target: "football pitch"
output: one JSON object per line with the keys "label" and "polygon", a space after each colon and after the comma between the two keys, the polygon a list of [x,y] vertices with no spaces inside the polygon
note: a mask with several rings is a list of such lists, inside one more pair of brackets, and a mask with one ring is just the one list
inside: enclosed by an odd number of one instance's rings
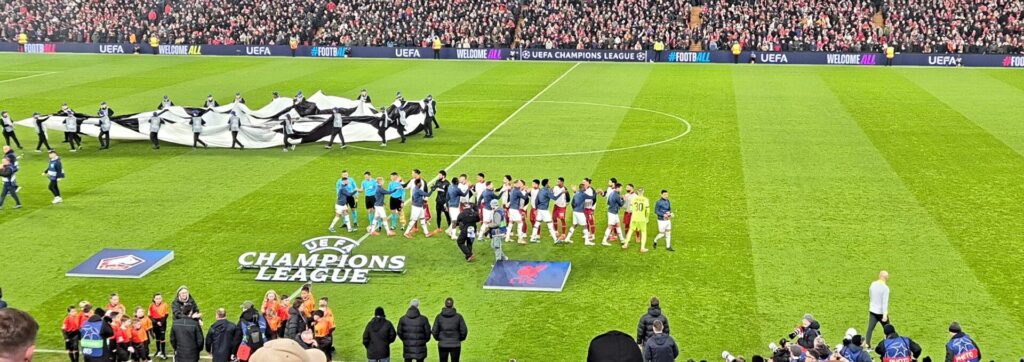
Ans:
{"label": "football pitch", "polygon": [[[127,307],[147,306],[154,292],[170,295],[181,285],[189,286],[210,325],[216,307],[225,307],[235,322],[244,300],[260,301],[269,288],[290,295],[301,283],[254,281],[255,271],[237,269],[239,255],[247,251],[302,252],[301,241],[327,234],[339,171],[408,174],[417,167],[430,178],[440,169],[472,175],[482,171],[497,182],[504,173],[528,180],[564,176],[570,185],[590,176],[601,189],[610,177],[645,188],[653,203],[662,188],[670,191],[674,211],[673,252],[583,245],[554,246],[548,237],[540,244],[504,246],[511,259],[572,261],[572,272],[562,293],[482,290],[494,256],[485,243],[476,243],[478,261],[467,264],[450,238],[367,237],[358,250],[364,254],[406,255],[406,273],[375,275],[366,285],[314,284],[314,295],[329,297],[336,317],[336,360],[365,361],[361,333],[379,305],[395,324],[415,297],[431,321],[449,295],[470,326],[462,356],[469,361],[581,361],[592,337],[616,328],[632,335],[652,296],[658,296],[685,358],[716,360],[724,349],[741,355],[767,354],[767,344],[787,335],[806,312],[817,317],[829,346],[839,344],[847,327],[866,328],[869,284],[883,268],[892,274],[891,319],[901,334],[915,339],[932,358],[943,358],[949,322],[957,320],[978,343],[986,360],[1011,361],[1024,355],[1024,239],[1024,117],[1024,72],[988,69],[441,61],[346,60],[230,57],[181,57],[2,54],[0,60],[0,106],[17,119],[57,111],[62,102],[91,115],[103,100],[120,114],[153,110],[165,94],[179,105],[199,106],[209,93],[225,104],[240,91],[253,109],[268,103],[273,90],[289,97],[299,90],[353,98],[365,87],[380,107],[399,90],[411,101],[434,95],[441,127],[430,140],[416,134],[405,144],[358,143],[342,151],[308,143],[287,154],[276,148],[259,150],[199,149],[167,144],[154,151],[146,141],[113,141],[112,149],[100,151],[96,139],[85,139],[85,151],[69,153],[58,132],[49,132],[66,168],[63,205],[51,205],[45,177],[46,153],[34,153],[35,131],[19,126],[23,209],[15,210],[10,199],[0,213],[0,286],[11,306],[31,312],[42,325],[38,349],[62,350],[60,323],[66,307],[85,299],[101,307],[115,291]],[[173,249],[176,259],[140,280],[69,278],[63,274],[102,248]],[[596,228],[604,235],[604,198],[600,198]],[[65,361],[61,354],[42,354],[40,361]],[[401,342],[392,345],[392,358],[401,357]],[[366,227],[366,213],[360,204],[360,225]]]}

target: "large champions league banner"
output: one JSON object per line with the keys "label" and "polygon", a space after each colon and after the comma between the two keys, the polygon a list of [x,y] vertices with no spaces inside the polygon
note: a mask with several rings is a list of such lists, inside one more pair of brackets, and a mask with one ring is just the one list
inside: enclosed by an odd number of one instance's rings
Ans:
{"label": "large champions league banner", "polygon": [[[680,51],[666,50],[658,57],[655,52],[648,50],[577,50],[573,49],[443,48],[437,56],[442,59],[479,60],[519,60],[641,62],[656,61],[674,63],[732,63],[736,60],[729,51]],[[862,66],[880,66],[886,63],[885,55],[881,53],[777,52],[743,51],[739,57],[739,63],[769,64],[808,64]],[[988,54],[946,54],[898,53],[893,60],[893,65],[936,66],[972,66],[1024,68],[1024,55]],[[298,46],[294,56],[338,58],[352,57],[361,58],[434,59],[434,50],[426,47],[355,47],[333,46]],[[230,56],[292,56],[292,51],[288,45],[210,45],[169,44],[158,46],[156,54],[164,56],[200,56],[207,55]],[[153,49],[147,44],[44,43],[28,43],[24,48],[25,53],[54,53],[153,54]],[[19,46],[15,43],[0,43],[0,52],[19,52]]]}

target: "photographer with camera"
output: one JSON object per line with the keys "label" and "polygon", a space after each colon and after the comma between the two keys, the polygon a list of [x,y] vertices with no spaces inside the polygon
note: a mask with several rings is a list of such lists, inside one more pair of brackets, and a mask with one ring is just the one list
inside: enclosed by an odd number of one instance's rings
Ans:
{"label": "photographer with camera", "polygon": [[[845,339],[842,347],[837,351],[839,356],[840,356],[849,362],[872,362],[869,351],[863,350],[862,346],[864,341],[862,336],[856,333],[856,331],[851,328],[851,330],[847,332],[848,339]],[[855,335],[850,336],[851,332]]]}
{"label": "photographer with camera", "polygon": [[909,338],[898,335],[892,324],[886,324],[883,328],[886,338],[879,342],[875,350],[883,361],[905,361],[912,356],[912,360],[916,361],[920,357],[922,350],[918,344]]}
{"label": "photographer with camera", "polygon": [[791,333],[787,336],[791,340],[796,339],[796,343],[804,349],[810,350],[814,348],[814,341],[820,334],[820,325],[811,314],[805,314],[799,326]]}

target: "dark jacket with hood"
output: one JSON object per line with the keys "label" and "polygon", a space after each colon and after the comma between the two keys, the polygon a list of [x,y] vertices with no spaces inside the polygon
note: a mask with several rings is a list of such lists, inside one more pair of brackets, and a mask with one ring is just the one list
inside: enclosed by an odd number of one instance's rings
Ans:
{"label": "dark jacket with hood", "polygon": [[174,349],[174,360],[177,362],[198,362],[202,350],[204,345],[204,339],[202,331],[197,322],[190,318],[183,318],[174,321],[171,331],[170,340],[171,347]]}
{"label": "dark jacket with hood", "polygon": [[805,349],[814,349],[814,341],[820,334],[820,324],[816,321],[811,321],[809,325],[805,329],[802,336],[797,341],[798,344]]}
{"label": "dark jacket with hood", "polygon": [[859,346],[852,343],[851,344],[844,346],[840,354],[851,362],[871,362],[872,360],[869,352],[863,349]]}
{"label": "dark jacket with hood", "polygon": [[664,326],[663,333],[667,335],[670,334],[670,330],[669,323],[666,316],[663,315],[660,306],[651,306],[646,314],[642,316],[638,324],[637,331],[637,337],[636,341],[638,345],[643,345],[649,337],[654,335],[653,328],[654,322],[660,320]]}
{"label": "dark jacket with hood", "polygon": [[886,336],[886,338],[879,342],[875,348],[875,352],[880,356],[884,358],[887,352],[885,347],[887,340],[901,338],[906,338],[907,344],[909,345],[908,347],[912,355],[915,360],[921,355],[922,351],[921,347],[915,342],[911,339],[907,337],[901,337],[898,333],[893,333]]}
{"label": "dark jacket with hood", "polygon": [[285,325],[284,332],[284,337],[301,342],[301,333],[310,327],[308,321],[304,316],[301,311],[293,306],[288,310],[289,317]]}
{"label": "dark jacket with hood", "polygon": [[213,362],[231,362],[231,356],[236,355],[239,346],[241,342],[241,333],[239,328],[234,324],[226,320],[217,320],[210,328],[207,334],[205,342],[205,349],[212,357]]}
{"label": "dark jacket with hood", "polygon": [[468,329],[466,324],[462,315],[458,313],[454,307],[450,308],[445,307],[436,317],[432,329],[432,336],[438,343],[438,347],[449,348],[461,347],[461,343],[468,337]]}
{"label": "dark jacket with hood", "polygon": [[403,359],[425,359],[427,356],[427,344],[431,338],[431,331],[429,321],[426,317],[422,315],[417,307],[410,307],[405,315],[400,318],[397,330],[398,337],[403,341]]}
{"label": "dark jacket with hood", "polygon": [[651,335],[645,343],[643,350],[644,362],[673,362],[679,354],[679,350],[677,345],[672,337],[663,333]]}
{"label": "dark jacket with hood", "polygon": [[378,307],[375,311],[375,315],[367,325],[363,334],[363,344],[366,349],[367,357],[370,360],[390,358],[390,346],[396,339],[396,334],[394,326],[391,321],[387,320],[382,308]]}
{"label": "dark jacket with hood", "polygon": [[586,362],[642,362],[643,359],[641,351],[630,336],[623,332],[619,331],[610,331],[592,339],[588,349]]}

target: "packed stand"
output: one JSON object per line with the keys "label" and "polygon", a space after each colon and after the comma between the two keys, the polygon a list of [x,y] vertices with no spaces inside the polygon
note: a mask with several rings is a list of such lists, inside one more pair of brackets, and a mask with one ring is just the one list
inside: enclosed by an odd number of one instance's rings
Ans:
{"label": "packed stand", "polygon": [[523,24],[520,34],[520,46],[529,48],[566,49],[650,49],[656,41],[661,40],[670,48],[680,49],[688,47],[691,37],[688,23],[691,6],[688,0],[622,0],[606,1],[584,0],[526,0],[523,6]]}
{"label": "packed stand", "polygon": [[446,47],[469,48],[492,47],[510,47],[514,38],[519,8],[516,0],[459,0],[445,1],[423,0],[398,0],[392,1],[359,0],[351,1],[328,2],[322,16],[327,20],[313,38],[313,43],[320,45],[381,46],[428,46],[436,35]]}

